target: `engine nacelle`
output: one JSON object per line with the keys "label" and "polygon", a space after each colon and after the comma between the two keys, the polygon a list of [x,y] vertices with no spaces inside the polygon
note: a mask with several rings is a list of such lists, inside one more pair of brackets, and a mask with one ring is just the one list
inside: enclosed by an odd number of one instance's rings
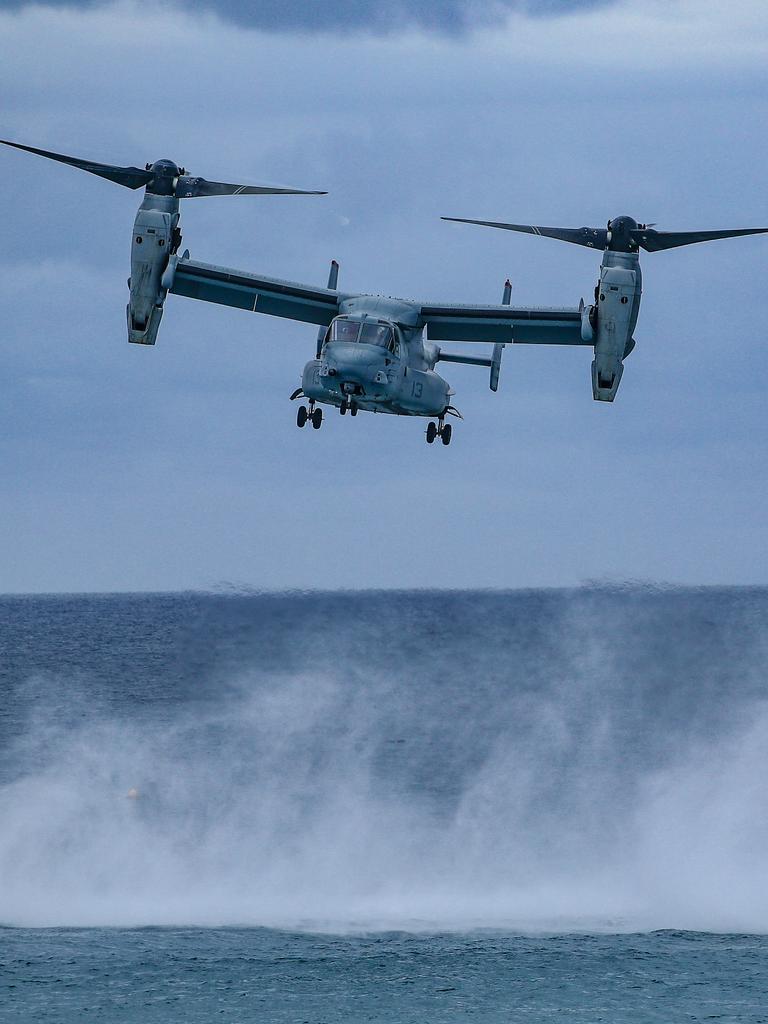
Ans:
{"label": "engine nacelle", "polygon": [[632,268],[625,266],[603,265],[596,297],[597,311],[594,348],[595,356],[592,366],[593,398],[598,401],[613,402],[623,373],[623,360],[634,347],[632,332],[636,323],[640,293],[639,266]]}
{"label": "engine nacelle", "polygon": [[170,197],[148,196],[138,211],[134,224],[131,252],[131,276],[129,282],[130,296],[127,308],[128,342],[149,345],[155,343],[168,288],[172,283],[167,274],[180,240],[178,229],[178,201]]}

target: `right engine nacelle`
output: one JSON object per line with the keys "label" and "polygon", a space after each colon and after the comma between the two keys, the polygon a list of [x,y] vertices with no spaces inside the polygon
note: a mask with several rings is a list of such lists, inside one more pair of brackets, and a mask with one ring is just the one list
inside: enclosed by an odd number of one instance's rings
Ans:
{"label": "right engine nacelle", "polygon": [[596,302],[595,357],[592,366],[593,398],[598,401],[613,402],[623,373],[623,361],[634,346],[632,332],[636,323],[641,291],[639,266],[633,267],[609,265],[602,267]]}
{"label": "right engine nacelle", "polygon": [[[131,253],[130,295],[127,312],[129,342],[148,345],[155,343],[167,291],[163,279],[171,257],[181,240],[178,230],[178,201],[164,197],[152,197],[143,203],[137,214],[134,224]],[[157,209],[160,204],[168,209]]]}

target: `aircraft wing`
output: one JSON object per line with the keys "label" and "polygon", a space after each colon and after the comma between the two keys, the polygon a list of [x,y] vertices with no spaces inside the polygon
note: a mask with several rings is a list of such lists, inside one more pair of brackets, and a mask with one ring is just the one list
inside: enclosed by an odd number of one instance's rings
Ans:
{"label": "aircraft wing", "polygon": [[255,312],[321,325],[328,325],[338,312],[341,296],[336,291],[267,277],[190,260],[183,259],[178,262],[170,291],[175,294]]}
{"label": "aircraft wing", "polygon": [[472,305],[422,305],[421,316],[426,325],[427,338],[436,341],[584,345],[593,343],[583,341],[581,335],[581,314],[578,308],[561,309],[551,308],[516,308],[509,305],[486,306]]}

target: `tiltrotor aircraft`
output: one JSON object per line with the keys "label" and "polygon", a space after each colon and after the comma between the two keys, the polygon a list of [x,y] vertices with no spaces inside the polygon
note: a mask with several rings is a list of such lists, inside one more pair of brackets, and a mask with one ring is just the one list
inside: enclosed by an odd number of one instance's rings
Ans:
{"label": "tiltrotor aircraft", "polygon": [[[491,390],[497,391],[503,348],[512,343],[582,345],[594,348],[592,371],[594,399],[613,400],[623,371],[623,361],[632,349],[641,293],[638,247],[652,251],[713,239],[766,232],[765,228],[691,233],[658,232],[627,217],[616,218],[606,229],[564,229],[469,221],[557,238],[605,250],[594,304],[565,309],[512,307],[509,280],[499,305],[436,304],[338,291],[338,264],[333,260],[325,289],[190,260],[188,250],[180,256],[179,199],[207,196],[254,194],[324,194],[302,190],[228,184],[192,177],[170,160],[161,160],[141,168],[100,164],[2,140],[3,144],[77,167],[132,189],[145,187],[145,195],[134,222],[127,313],[129,342],[154,346],[168,293],[319,325],[315,357],[304,368],[301,385],[290,398],[307,400],[298,407],[297,426],[322,426],[324,404],[354,416],[360,411],[427,417],[426,442],[450,444],[452,429],[445,416],[460,415],[451,402],[454,391],[434,369],[439,361],[488,366]],[[479,356],[446,352],[436,342],[478,342],[493,345],[489,353]]]}

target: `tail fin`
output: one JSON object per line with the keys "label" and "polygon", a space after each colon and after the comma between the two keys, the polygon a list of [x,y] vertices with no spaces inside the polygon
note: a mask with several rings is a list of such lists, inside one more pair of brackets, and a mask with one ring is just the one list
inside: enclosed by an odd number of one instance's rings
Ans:
{"label": "tail fin", "polygon": [[[495,343],[493,350],[490,372],[490,388],[494,393],[498,390],[501,362],[503,351],[506,346],[502,343]],[[510,305],[511,301],[511,281],[507,279],[504,286],[502,305]]]}
{"label": "tail fin", "polygon": [[[330,290],[336,290],[338,281],[339,264],[335,259],[331,261],[327,287]],[[327,329],[321,325],[318,332],[316,347],[316,358],[320,357]]]}

